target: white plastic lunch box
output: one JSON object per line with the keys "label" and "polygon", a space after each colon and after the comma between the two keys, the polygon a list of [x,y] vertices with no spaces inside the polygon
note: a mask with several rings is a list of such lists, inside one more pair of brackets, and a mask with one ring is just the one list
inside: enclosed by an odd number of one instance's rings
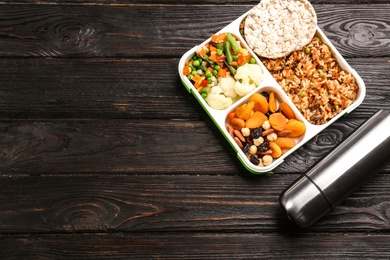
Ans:
{"label": "white plastic lunch box", "polygon": [[[317,25],[316,36],[320,38],[330,48],[334,58],[336,58],[340,67],[344,70],[351,73],[355,78],[359,89],[357,98],[354,103],[323,125],[316,125],[312,124],[306,120],[262,63],[255,53],[251,50],[240,33],[240,24],[250,11],[248,11],[215,34],[224,33],[230,33],[240,40],[242,46],[248,50],[262,68],[264,73],[264,79],[260,85],[254,90],[241,98],[229,107],[223,110],[217,110],[210,107],[201,95],[187,77],[183,75],[183,69],[186,62],[190,60],[199,46],[203,46],[211,40],[211,37],[199,45],[195,46],[184,54],[180,60],[178,67],[179,74],[182,82],[189,92],[193,94],[233,148],[237,152],[237,156],[246,169],[255,174],[263,174],[271,171],[283,162],[285,158],[299,148],[309,140],[322,131],[341,117],[349,113],[361,104],[366,94],[366,90],[364,82],[354,69],[352,69]],[[295,113],[297,119],[298,119],[306,124],[306,130],[305,134],[297,139],[297,144],[280,157],[274,160],[271,165],[263,166],[257,166],[251,163],[246,155],[240,148],[229,133],[226,128],[228,121],[227,117],[229,112],[233,111],[237,107],[248,101],[249,97],[255,93],[260,93],[263,91],[271,91],[275,92],[279,103],[283,101],[288,103]]]}

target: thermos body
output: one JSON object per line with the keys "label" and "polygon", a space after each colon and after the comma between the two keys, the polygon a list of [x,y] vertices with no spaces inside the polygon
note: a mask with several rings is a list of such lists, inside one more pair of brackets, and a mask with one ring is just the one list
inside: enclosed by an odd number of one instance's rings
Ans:
{"label": "thermos body", "polygon": [[281,207],[285,210],[290,220],[294,222],[301,227],[308,227],[314,223],[331,210],[338,205],[355,190],[383,168],[386,164],[390,162],[390,116],[388,112],[380,110],[364,123],[329,153],[293,183],[281,194],[279,199]]}

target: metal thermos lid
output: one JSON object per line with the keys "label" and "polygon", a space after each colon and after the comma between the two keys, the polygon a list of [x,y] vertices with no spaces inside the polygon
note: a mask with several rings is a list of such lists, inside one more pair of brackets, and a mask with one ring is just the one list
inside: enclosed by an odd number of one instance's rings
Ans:
{"label": "metal thermos lid", "polygon": [[364,123],[341,143],[293,183],[281,194],[279,199],[281,207],[285,210],[290,220],[294,222],[300,227],[307,227],[313,224],[332,209],[339,204],[356,189],[378,172],[390,161],[390,116],[388,112],[380,110]]}
{"label": "metal thermos lid", "polygon": [[280,204],[287,214],[288,218],[293,222],[300,227],[307,227],[311,225],[315,222],[320,218],[331,210],[331,206],[324,195],[321,192],[317,186],[308,178],[304,175],[303,175],[298,179],[287,189],[281,194],[280,199]]}

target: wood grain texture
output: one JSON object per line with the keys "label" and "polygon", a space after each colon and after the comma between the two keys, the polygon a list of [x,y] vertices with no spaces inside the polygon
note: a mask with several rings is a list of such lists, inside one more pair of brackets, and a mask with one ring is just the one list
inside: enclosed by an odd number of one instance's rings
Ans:
{"label": "wood grain texture", "polygon": [[[80,174],[116,173],[137,174],[179,174],[183,173],[198,175],[221,174],[226,175],[241,172],[247,172],[237,158],[235,152],[212,122],[195,122],[156,120],[131,121],[127,120],[98,120],[18,121],[0,122],[0,173],[9,175],[32,174],[61,174],[65,173]],[[363,122],[357,120],[353,123],[343,119],[331,126],[305,144],[290,156],[286,158],[285,162],[272,172],[276,173],[302,173],[325,155]],[[390,174],[390,164],[383,171]]]}
{"label": "wood grain texture", "polygon": [[[78,177],[70,175],[56,176],[25,176],[10,178],[4,176],[0,178],[1,195],[0,200],[0,229],[4,233],[53,233],[116,232],[154,232],[161,234],[165,232],[241,232],[245,233],[258,232],[275,232],[280,234],[298,231],[279,206],[278,198],[282,191],[300,175],[278,175],[258,176],[243,174],[231,176],[161,175],[156,174],[152,176],[139,175],[135,176],[84,176]],[[386,232],[389,228],[390,175],[377,175],[349,197],[340,205],[310,228],[300,231],[304,233],[317,232],[321,233],[334,232]]]}
{"label": "wood grain texture", "polygon": [[[208,117],[194,97],[187,91],[180,81],[178,67],[179,58],[166,59],[54,59],[50,58],[40,59],[0,59],[0,118],[42,119],[87,119],[105,118],[110,119],[146,119],[203,120]],[[365,99],[359,108],[358,113],[351,113],[351,118],[365,119],[379,109],[388,109],[390,102],[390,94],[388,90],[390,80],[387,76],[390,64],[388,58],[376,59],[350,59],[346,59],[362,78],[365,83],[367,91]]]}
{"label": "wood grain texture", "polygon": [[[31,257],[35,259],[108,259],[230,259],[318,259],[333,259],[337,258],[360,259],[385,259],[389,257],[389,250],[387,246],[390,239],[388,235],[358,233],[349,235],[337,234],[323,234],[321,239],[313,239],[312,235],[292,233],[278,236],[274,234],[262,233],[245,234],[235,233],[222,234],[198,233],[173,233],[168,236],[153,233],[135,234],[120,233],[115,235],[99,234],[75,235],[46,235],[42,236],[24,235],[0,238],[1,243],[0,248],[7,259],[27,259]],[[273,245],[285,245],[277,247]]]}
{"label": "wood grain texture", "polygon": [[[69,5],[65,4],[39,5],[28,4],[20,5],[2,5],[0,12],[0,36],[2,40],[2,47],[0,51],[0,56],[9,57],[21,56],[28,57],[179,57],[195,45],[199,44],[254,6],[250,4],[246,5],[143,5],[135,3],[135,5]],[[318,17],[318,24],[335,44],[344,57],[375,57],[390,56],[390,50],[388,41],[390,28],[389,19],[390,5],[386,4],[365,6],[359,5],[327,5],[319,4],[314,6]],[[191,15],[195,8],[200,15]],[[370,19],[375,16],[375,20]]]}
{"label": "wood grain texture", "polygon": [[390,255],[389,247],[390,239],[389,234],[370,234],[364,233],[339,234],[325,233],[317,237],[313,234],[295,233],[286,233],[278,235],[273,233],[253,233],[249,234],[237,233],[216,234],[212,233],[190,233],[169,233],[165,234],[147,233],[90,234],[81,235],[75,234],[21,235],[0,237],[0,248],[3,256],[10,260],[29,259],[111,259],[387,259]]}
{"label": "wood grain texture", "polygon": [[318,14],[320,27],[350,64],[364,80],[367,90],[366,98],[358,108],[323,131],[290,156],[269,175],[257,176],[246,171],[221,133],[195,99],[181,84],[177,69],[180,57],[193,46],[200,43],[258,3],[251,0],[189,0],[185,1],[161,0],[130,1],[126,0],[70,0],[19,0],[0,2],[0,259],[300,259],[388,259],[390,255],[389,242],[390,163],[377,175],[309,229],[301,230],[291,224],[277,202],[280,193],[379,109],[390,109],[389,56],[390,5],[387,0],[311,0]]}

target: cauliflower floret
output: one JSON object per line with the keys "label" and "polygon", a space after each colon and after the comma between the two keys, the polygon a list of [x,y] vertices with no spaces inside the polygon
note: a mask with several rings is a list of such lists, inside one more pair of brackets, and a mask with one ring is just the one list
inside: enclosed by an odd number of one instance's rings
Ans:
{"label": "cauliflower floret", "polygon": [[214,88],[213,86],[210,92],[207,96],[205,100],[210,106],[211,107],[215,109],[221,110],[225,109],[231,105],[232,105],[233,101],[231,98],[227,97],[223,94],[222,95],[222,90],[220,87],[216,86]]}
{"label": "cauliflower floret", "polygon": [[235,84],[234,89],[235,90],[237,94],[242,96],[247,94],[258,86],[259,86],[262,81],[264,77],[262,69],[258,64],[245,64],[237,69],[236,73],[234,78],[237,80]]}
{"label": "cauliflower floret", "polygon": [[238,81],[237,80],[234,86],[234,89],[235,91],[238,95],[243,96],[247,94],[256,88],[257,87],[253,84],[244,84]]}
{"label": "cauliflower floret", "polygon": [[264,79],[264,75],[261,66],[257,64],[245,64],[249,67],[250,73],[250,77],[253,81],[256,86],[259,86],[263,80]]}
{"label": "cauliflower floret", "polygon": [[237,96],[237,94],[234,89],[235,82],[236,82],[235,80],[232,76],[228,75],[225,77],[219,77],[219,81],[218,86],[219,87],[222,89],[222,93],[227,97],[229,97],[233,99]]}

